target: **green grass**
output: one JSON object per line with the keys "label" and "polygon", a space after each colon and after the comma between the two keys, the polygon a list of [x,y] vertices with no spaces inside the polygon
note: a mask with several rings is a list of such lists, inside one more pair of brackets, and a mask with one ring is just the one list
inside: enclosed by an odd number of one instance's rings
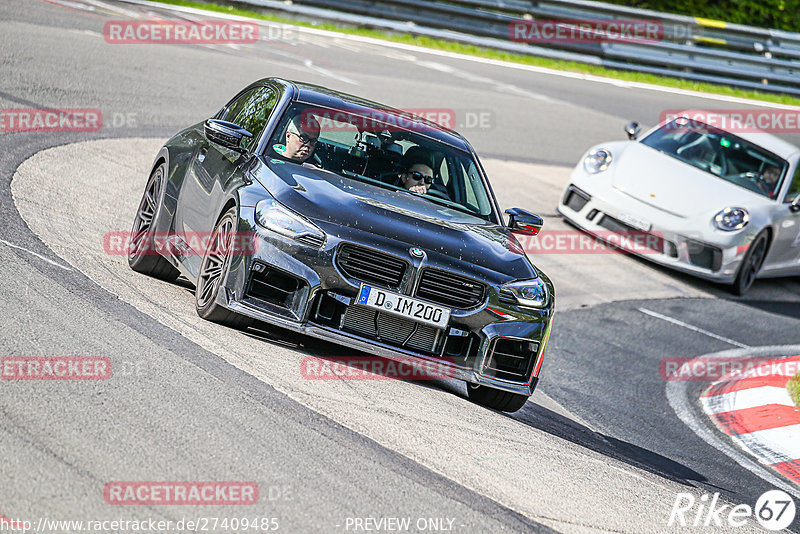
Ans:
{"label": "green grass", "polygon": [[800,408],[800,374],[799,374],[790,380],[787,385],[787,389],[793,401],[798,408]]}
{"label": "green grass", "polygon": [[345,27],[327,23],[315,23],[228,6],[211,3],[185,0],[153,0],[162,3],[195,8],[264,20],[376,38],[390,41],[485,58],[566,71],[608,77],[627,81],[659,85],[669,87],[790,105],[800,106],[800,98],[787,95],[735,88],[723,85],[697,82],[676,78],[613,69],[569,61],[564,61],[510,53],[445,40],[407,34],[399,34],[362,28]]}

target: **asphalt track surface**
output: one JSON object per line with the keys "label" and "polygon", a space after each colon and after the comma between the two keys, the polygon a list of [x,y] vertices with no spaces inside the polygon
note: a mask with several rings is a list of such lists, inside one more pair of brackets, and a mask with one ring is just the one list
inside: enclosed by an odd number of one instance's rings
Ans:
{"label": "asphalt track surface", "polygon": [[[714,428],[691,428],[686,421],[704,422],[696,401],[701,384],[685,386],[680,410],[657,370],[663,357],[693,357],[734,348],[776,346],[775,353],[791,353],[800,340],[800,286],[796,278],[760,281],[744,299],[733,298],[723,288],[666,271],[621,255],[546,255],[534,259],[557,282],[559,311],[539,390],[521,412],[505,416],[470,404],[460,383],[306,381],[299,374],[302,357],[346,354],[341,348],[269,329],[241,332],[202,322],[194,315],[191,288],[140,277],[102,250],[102,232],[128,230],[155,150],[173,132],[213,114],[233,94],[252,80],[273,75],[319,83],[399,107],[455,109],[457,116],[489,112],[490,128],[461,128],[484,158],[502,207],[517,205],[542,213],[549,228],[568,228],[554,216],[555,202],[572,166],[590,144],[620,137],[622,124],[634,118],[650,126],[664,109],[745,107],[741,103],[531,71],[317,33],[286,30],[279,39],[236,48],[225,46],[108,45],[101,36],[105,20],[144,16],[149,10],[119,2],[47,2],[36,0],[0,4],[1,108],[62,107],[101,108],[107,124],[101,132],[90,134],[0,133],[0,300],[1,354],[108,356],[118,371],[108,382],[0,382],[0,515],[16,519],[80,519],[278,516],[283,532],[346,532],[347,518],[449,518],[456,532],[599,531],[645,532],[664,530],[677,492],[721,493],[726,502],[754,504],[760,494],[785,482],[734,450]],[[257,482],[263,494],[257,505],[246,507],[117,507],[104,504],[102,487],[117,480],[244,480]],[[165,18],[197,16],[153,8]]]}

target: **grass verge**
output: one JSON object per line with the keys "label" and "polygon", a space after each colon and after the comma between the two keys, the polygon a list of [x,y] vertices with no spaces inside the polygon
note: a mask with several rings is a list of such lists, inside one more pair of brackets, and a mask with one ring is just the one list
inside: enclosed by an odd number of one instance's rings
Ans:
{"label": "grass verge", "polygon": [[800,408],[800,374],[799,374],[788,381],[787,388],[790,396],[797,407]]}
{"label": "grass verge", "polygon": [[505,52],[439,39],[360,28],[345,27],[329,23],[316,23],[224,5],[186,0],[153,0],[161,3],[194,8],[264,20],[376,38],[385,40],[485,58],[572,72],[608,77],[627,81],[652,84],[675,88],[797,106],[800,106],[800,99],[793,96],[741,89],[726,86],[636,72],[611,69],[577,62],[556,60]]}

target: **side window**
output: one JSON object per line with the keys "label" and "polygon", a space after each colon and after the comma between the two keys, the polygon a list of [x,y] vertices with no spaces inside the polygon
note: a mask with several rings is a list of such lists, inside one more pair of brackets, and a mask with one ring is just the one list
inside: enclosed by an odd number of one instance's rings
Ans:
{"label": "side window", "polygon": [[474,190],[473,183],[477,178],[477,170],[474,165],[474,163],[470,163],[465,182],[466,200],[469,205],[476,207],[478,206],[477,198]]}
{"label": "side window", "polygon": [[259,87],[245,93],[232,103],[222,115],[220,119],[237,124],[253,134],[253,138],[246,138],[242,140],[242,146],[248,150],[253,150],[265,128],[270,115],[277,103],[277,94],[272,90],[266,87]]}
{"label": "side window", "polygon": [[786,198],[785,197],[784,202],[790,202],[794,200],[800,193],[800,165],[799,165],[793,177],[788,190]]}
{"label": "side window", "polygon": [[443,156],[439,172],[442,182],[446,186],[448,186],[450,181],[449,170],[448,158]]}

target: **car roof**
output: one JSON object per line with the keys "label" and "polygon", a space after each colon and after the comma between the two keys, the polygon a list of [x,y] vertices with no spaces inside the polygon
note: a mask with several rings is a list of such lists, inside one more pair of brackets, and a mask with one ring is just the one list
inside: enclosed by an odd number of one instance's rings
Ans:
{"label": "car roof", "polygon": [[287,89],[294,89],[295,93],[294,100],[301,102],[328,108],[341,109],[360,115],[369,116],[375,116],[377,111],[384,115],[389,114],[417,122],[424,125],[423,132],[414,128],[413,132],[470,153],[474,150],[462,135],[411,113],[378,103],[353,95],[311,84],[272,77],[256,82],[252,85],[262,85],[266,83],[276,83]]}
{"label": "car roof", "polygon": [[[785,159],[788,159],[800,151],[800,147],[792,144],[772,134],[762,131],[744,131],[740,132],[715,126],[721,130],[726,131],[753,143]],[[729,117],[727,115],[704,112],[704,117],[715,118],[719,118],[715,121],[701,120],[698,122],[713,122],[716,124],[724,124]],[[671,119],[658,124],[660,127],[669,122]],[[681,112],[674,115],[680,116]]]}

